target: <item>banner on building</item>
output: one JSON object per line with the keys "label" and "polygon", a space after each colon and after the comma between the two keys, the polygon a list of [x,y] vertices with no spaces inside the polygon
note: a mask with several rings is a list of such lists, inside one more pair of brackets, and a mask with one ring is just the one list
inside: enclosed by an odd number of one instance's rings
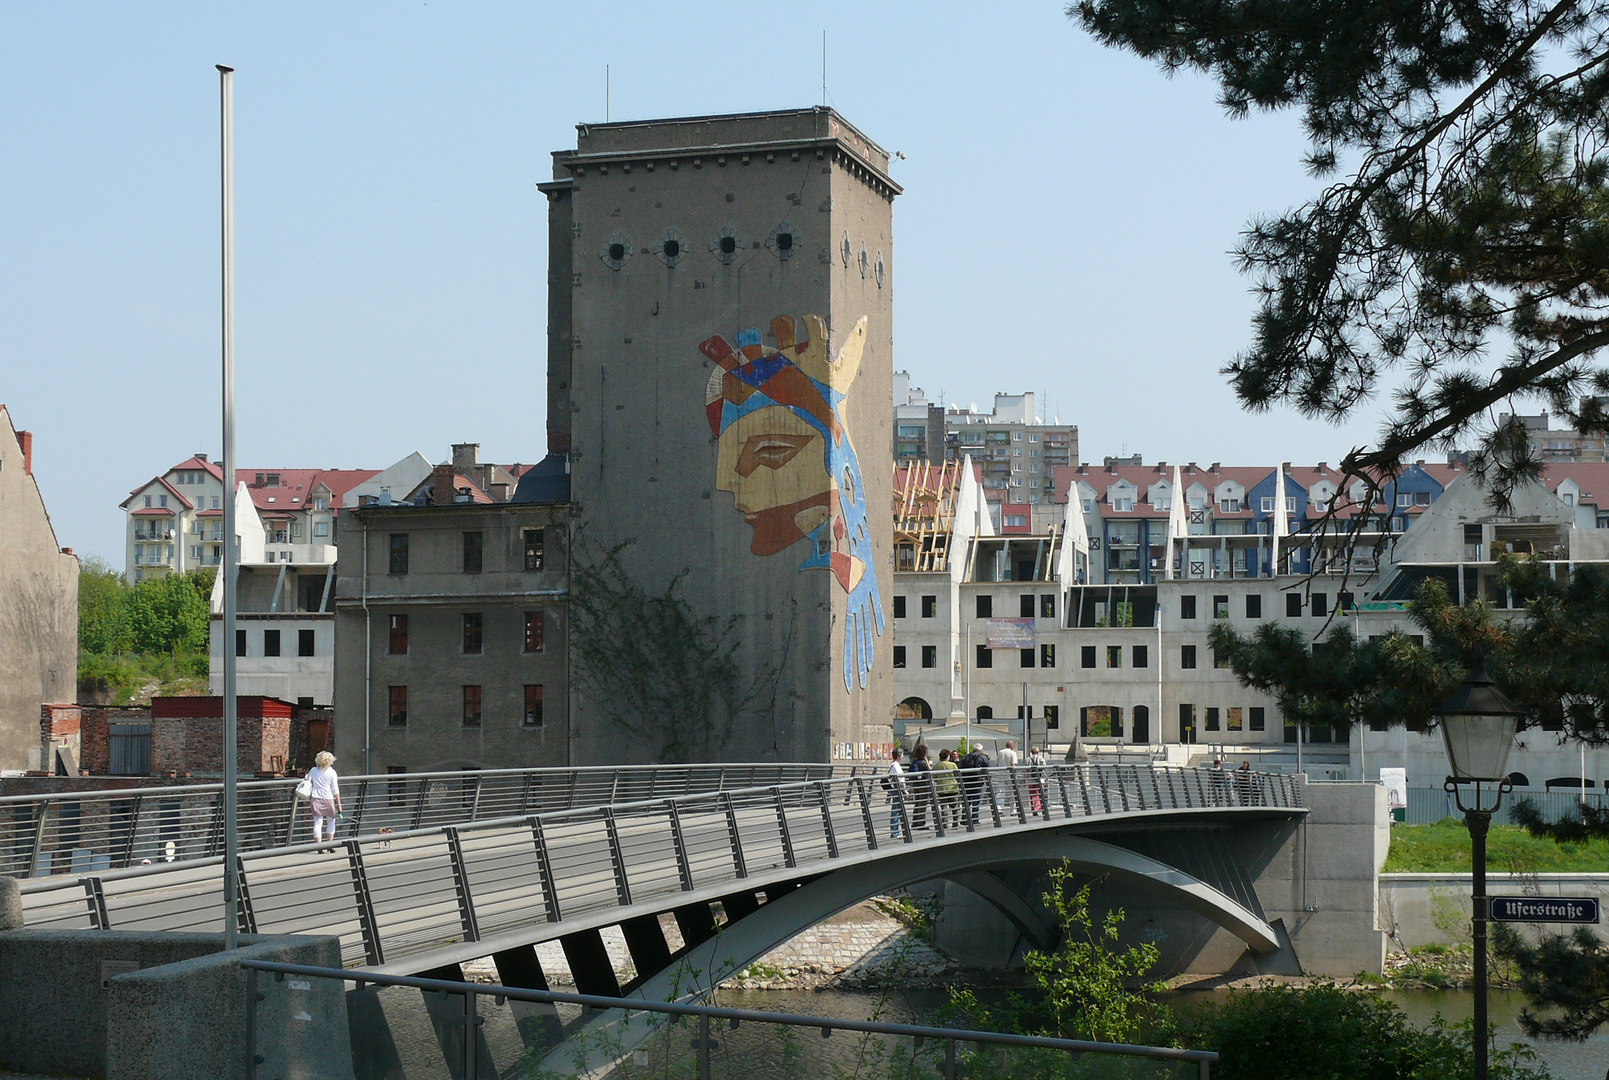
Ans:
{"label": "banner on building", "polygon": [[991,649],[1018,649],[1033,648],[1035,644],[1035,620],[1030,618],[987,620],[987,647]]}
{"label": "banner on building", "polygon": [[1386,790],[1388,809],[1394,810],[1407,808],[1407,792],[1406,769],[1386,767],[1379,770],[1380,781]]}

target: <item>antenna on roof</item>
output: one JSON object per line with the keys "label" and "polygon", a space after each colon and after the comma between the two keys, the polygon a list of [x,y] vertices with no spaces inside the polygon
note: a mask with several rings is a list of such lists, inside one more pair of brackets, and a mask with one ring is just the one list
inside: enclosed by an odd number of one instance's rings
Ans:
{"label": "antenna on roof", "polygon": [[822,36],[823,43],[822,54],[822,102],[824,108],[828,105],[827,95],[827,32],[824,28]]}
{"label": "antenna on roof", "polygon": [[606,124],[610,119],[610,66],[606,63]]}

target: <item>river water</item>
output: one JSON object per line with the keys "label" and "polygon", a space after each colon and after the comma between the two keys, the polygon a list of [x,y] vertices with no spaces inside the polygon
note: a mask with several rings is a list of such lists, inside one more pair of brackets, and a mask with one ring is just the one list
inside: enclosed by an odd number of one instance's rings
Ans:
{"label": "river water", "polygon": [[[931,1022],[948,997],[944,990],[912,989],[889,993],[831,988],[826,990],[722,991],[721,1005],[865,1020],[877,1012],[878,1018],[894,1022]],[[1604,1028],[1583,1044],[1536,1040],[1529,1043],[1557,1080],[1605,1080],[1609,1065],[1609,1028]],[[1421,1026],[1439,1014],[1452,1023],[1471,1018],[1474,994],[1466,990],[1428,991],[1381,991],[1382,996],[1398,1005],[1412,1022]],[[1497,1026],[1497,1042],[1502,1047],[1525,1039],[1514,1019],[1525,1004],[1523,995],[1512,991],[1492,991],[1489,1003],[1490,1020]],[[1210,991],[1173,994],[1173,1004],[1185,1008],[1202,1001],[1222,997],[1224,992]]]}

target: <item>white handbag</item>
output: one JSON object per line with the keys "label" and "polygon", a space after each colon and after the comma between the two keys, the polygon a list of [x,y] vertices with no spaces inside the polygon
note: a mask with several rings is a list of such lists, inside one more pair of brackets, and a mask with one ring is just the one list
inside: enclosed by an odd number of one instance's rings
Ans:
{"label": "white handbag", "polygon": [[297,797],[304,800],[308,800],[311,798],[312,786],[310,778],[304,778],[298,784],[295,789],[295,793]]}

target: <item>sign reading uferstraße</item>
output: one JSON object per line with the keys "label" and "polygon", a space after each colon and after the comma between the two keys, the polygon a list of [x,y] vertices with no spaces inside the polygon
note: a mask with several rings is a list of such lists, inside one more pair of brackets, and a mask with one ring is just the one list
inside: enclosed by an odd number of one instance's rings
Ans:
{"label": "sign reading uferstra\u00dfe", "polygon": [[1499,922],[1539,922],[1585,924],[1597,924],[1600,920],[1600,904],[1597,898],[1530,897],[1496,896],[1490,898],[1490,918]]}

